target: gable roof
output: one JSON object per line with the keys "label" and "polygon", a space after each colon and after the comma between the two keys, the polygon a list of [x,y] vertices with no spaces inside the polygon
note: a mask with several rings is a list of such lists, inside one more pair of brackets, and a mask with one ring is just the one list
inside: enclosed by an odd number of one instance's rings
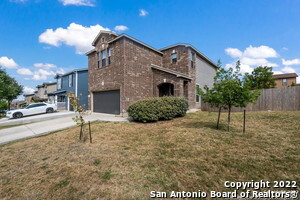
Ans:
{"label": "gable roof", "polygon": [[[136,39],[128,35],[123,33],[124,34],[119,35],[113,32],[109,31],[100,31],[99,33],[94,40],[92,44],[94,46],[95,46],[98,39],[102,33],[111,34],[117,36],[117,37],[107,42],[110,43],[111,43],[120,39],[124,37],[137,43],[142,45],[142,46],[146,47],[151,50],[162,55],[164,54],[162,51],[178,46],[184,46],[192,49],[202,58],[210,64],[217,68],[217,65],[193,46],[189,44],[185,43],[178,43],[164,48],[160,49],[159,50]],[[86,55],[90,55],[89,54],[94,52],[98,50],[95,48],[86,53]]]}
{"label": "gable roof", "polygon": [[275,79],[279,79],[290,78],[295,78],[299,76],[295,73],[287,73],[285,74],[278,74],[271,76]]}
{"label": "gable roof", "polygon": [[120,35],[114,39],[108,42],[109,43],[111,43],[115,41],[120,39],[121,38],[125,37],[129,39],[142,45],[143,46],[147,47],[147,48],[152,50],[155,51],[155,52],[160,54],[163,55],[163,52],[160,51],[140,41],[130,36],[125,34],[122,34]]}
{"label": "gable roof", "polygon": [[95,46],[98,39],[100,38],[101,34],[111,34],[117,36],[119,35],[111,31],[107,31],[101,30],[93,41],[92,44],[94,46]]}
{"label": "gable roof", "polygon": [[186,78],[187,79],[192,80],[192,77],[186,74],[179,72],[176,71],[171,69],[162,67],[154,64],[151,64],[151,67],[154,69],[162,71],[167,73],[172,74],[178,77]]}
{"label": "gable roof", "polygon": [[84,69],[76,69],[71,71],[64,74],[56,74],[54,78],[57,79],[55,78],[66,76],[72,73],[78,72],[81,71],[88,71],[88,69],[86,68],[82,68]]}
{"label": "gable roof", "polygon": [[189,44],[185,43],[178,43],[167,47],[165,47],[159,50],[162,51],[172,48],[179,46],[182,46],[193,49],[199,56],[208,62],[208,63],[212,65],[216,68],[218,68],[216,64],[207,57],[197,49],[193,46]]}

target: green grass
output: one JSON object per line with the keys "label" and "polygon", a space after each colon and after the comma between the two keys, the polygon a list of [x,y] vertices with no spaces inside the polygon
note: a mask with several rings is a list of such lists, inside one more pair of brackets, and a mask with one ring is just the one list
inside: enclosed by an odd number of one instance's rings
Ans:
{"label": "green grass", "polygon": [[232,113],[232,127],[231,132],[226,132],[226,114],[222,113],[220,130],[215,129],[217,113],[198,112],[189,114],[185,117],[172,120],[146,124],[138,123],[106,123],[98,122],[92,124],[93,144],[78,142],[79,127],[69,129],[44,136],[13,143],[0,147],[0,199],[149,199],[150,191],[196,191],[200,190],[205,191],[215,190],[220,191],[228,191],[223,185],[225,181],[240,181],[263,180],[267,181],[282,180],[291,180],[300,181],[300,119],[300,112],[248,112],[246,133],[242,133],[242,121],[243,117],[241,113]]}

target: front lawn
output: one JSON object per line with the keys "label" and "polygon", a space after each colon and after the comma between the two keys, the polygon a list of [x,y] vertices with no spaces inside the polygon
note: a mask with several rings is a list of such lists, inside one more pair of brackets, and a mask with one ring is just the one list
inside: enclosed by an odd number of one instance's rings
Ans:
{"label": "front lawn", "polygon": [[173,120],[147,124],[137,123],[110,123],[98,122],[92,124],[93,136],[93,144],[78,142],[78,127],[51,134],[46,136],[25,140],[0,147],[0,199],[148,199],[151,191],[208,191],[212,190],[227,191],[223,186],[224,181],[279,180],[291,180],[300,181],[300,112],[254,112],[248,113],[246,134],[242,134],[242,113],[232,113],[232,132],[226,132],[226,116],[222,114],[222,130],[215,130],[217,113],[198,112]]}

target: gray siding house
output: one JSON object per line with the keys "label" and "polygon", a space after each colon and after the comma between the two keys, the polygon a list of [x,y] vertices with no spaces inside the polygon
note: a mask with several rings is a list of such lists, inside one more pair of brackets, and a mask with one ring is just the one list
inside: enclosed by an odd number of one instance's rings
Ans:
{"label": "gray siding house", "polygon": [[59,110],[69,110],[69,111],[73,110],[71,104],[70,106],[70,101],[67,95],[70,92],[74,93],[76,97],[77,96],[80,97],[79,104],[85,106],[85,108],[88,108],[88,69],[77,69],[70,72],[63,74],[58,74],[54,77],[57,81],[57,88],[56,92],[48,93],[48,101],[51,103],[55,103],[58,107]]}

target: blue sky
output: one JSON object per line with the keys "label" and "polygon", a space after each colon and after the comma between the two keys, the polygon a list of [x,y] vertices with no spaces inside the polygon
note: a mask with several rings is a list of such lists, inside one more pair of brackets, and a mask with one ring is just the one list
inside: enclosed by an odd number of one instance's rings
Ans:
{"label": "blue sky", "polygon": [[288,73],[295,72],[300,75],[300,1],[294,0],[198,0],[154,0],[150,1],[132,0],[122,1],[84,0],[0,0],[0,65],[4,68],[24,86],[26,93],[32,92],[35,86],[44,82],[53,81],[54,74],[87,67],[87,58],[84,53],[93,48],[90,44],[99,30],[108,29],[120,34],[125,33],[158,49],[167,46],[180,42],[191,44],[215,62],[220,58],[224,66],[231,66],[240,58],[243,72],[249,72],[259,65],[274,66],[273,71],[277,73]]}

